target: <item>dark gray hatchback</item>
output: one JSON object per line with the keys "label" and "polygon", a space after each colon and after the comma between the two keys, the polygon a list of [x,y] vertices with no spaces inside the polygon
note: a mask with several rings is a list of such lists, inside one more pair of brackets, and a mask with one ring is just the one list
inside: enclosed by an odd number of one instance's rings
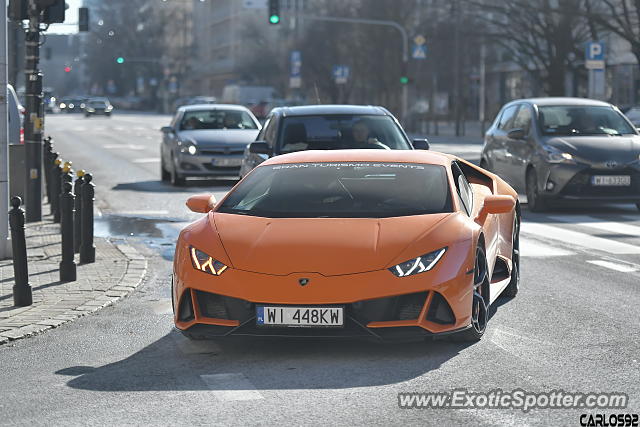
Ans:
{"label": "dark gray hatchback", "polygon": [[486,133],[481,158],[481,166],[499,175],[519,191],[526,191],[530,211],[544,211],[553,201],[583,200],[597,202],[634,203],[640,210],[640,137],[638,131],[616,107],[607,103],[589,99],[560,97],[514,100],[503,107]]}

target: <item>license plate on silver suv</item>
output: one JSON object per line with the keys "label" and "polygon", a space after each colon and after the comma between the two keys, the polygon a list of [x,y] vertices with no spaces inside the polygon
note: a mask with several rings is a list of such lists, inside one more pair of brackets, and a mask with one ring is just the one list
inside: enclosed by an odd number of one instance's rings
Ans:
{"label": "license plate on silver suv", "polygon": [[274,326],[297,327],[342,327],[344,324],[344,307],[320,307],[264,306],[256,306],[256,322],[258,326]]}
{"label": "license plate on silver suv", "polygon": [[596,175],[591,177],[591,181],[592,185],[597,186],[631,186],[631,177],[627,175],[606,175],[602,176]]}
{"label": "license plate on silver suv", "polygon": [[241,158],[215,158],[211,161],[214,166],[227,167],[232,167],[241,166],[242,160]]}

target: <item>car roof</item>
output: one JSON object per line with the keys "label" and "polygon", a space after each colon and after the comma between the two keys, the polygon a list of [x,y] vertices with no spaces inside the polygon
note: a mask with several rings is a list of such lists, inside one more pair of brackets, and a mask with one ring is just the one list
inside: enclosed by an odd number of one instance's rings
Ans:
{"label": "car roof", "polygon": [[377,162],[412,163],[432,164],[445,166],[449,164],[455,157],[439,152],[423,150],[387,150],[365,149],[346,149],[342,150],[309,150],[294,152],[273,157],[264,162],[259,166],[295,163],[328,162],[346,162],[350,161],[359,162],[366,161]]}
{"label": "car roof", "polygon": [[288,106],[282,107],[277,107],[272,110],[273,113],[278,113],[284,116],[296,116],[319,115],[392,115],[384,107],[367,105],[334,105],[329,104],[325,105]]}
{"label": "car roof", "polygon": [[227,110],[248,111],[248,109],[242,105],[232,104],[194,104],[192,105],[184,105],[179,107],[178,110],[181,111],[206,110]]}
{"label": "car roof", "polygon": [[565,106],[569,105],[574,106],[604,106],[609,107],[613,106],[609,103],[593,99],[573,97],[541,97],[539,98],[528,98],[511,101],[509,104],[525,102],[539,106]]}

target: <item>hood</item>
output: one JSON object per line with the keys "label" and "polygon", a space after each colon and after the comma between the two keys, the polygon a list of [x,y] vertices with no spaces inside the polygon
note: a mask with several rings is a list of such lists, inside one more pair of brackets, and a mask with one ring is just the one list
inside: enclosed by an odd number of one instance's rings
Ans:
{"label": "hood", "polygon": [[265,218],[219,213],[214,213],[213,219],[220,238],[234,268],[242,270],[275,275],[285,275],[293,273],[318,273],[326,276],[350,274],[384,269],[413,242],[428,234],[436,225],[452,213],[374,219],[350,218]]}
{"label": "hood", "polygon": [[546,141],[546,145],[551,146],[562,152],[569,153],[579,160],[585,161],[593,164],[614,161],[620,164],[626,164],[637,160],[640,153],[640,136],[632,135],[626,135],[622,136],[572,136],[551,138]]}
{"label": "hood", "polygon": [[218,130],[187,130],[179,131],[178,135],[181,140],[190,140],[195,142],[198,146],[202,147],[213,146],[217,147],[245,145],[254,141],[258,134],[259,130],[229,130],[222,129]]}

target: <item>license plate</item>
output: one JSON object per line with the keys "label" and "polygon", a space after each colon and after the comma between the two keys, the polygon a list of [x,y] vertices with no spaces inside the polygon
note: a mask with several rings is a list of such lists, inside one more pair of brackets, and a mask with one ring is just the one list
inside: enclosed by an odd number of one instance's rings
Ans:
{"label": "license plate", "polygon": [[591,181],[592,185],[597,186],[631,186],[631,177],[623,175],[606,175],[604,176],[592,176]]}
{"label": "license plate", "polygon": [[268,306],[256,306],[256,321],[258,326],[276,326],[299,327],[342,327],[344,324],[344,311],[343,307],[290,307]]}
{"label": "license plate", "polygon": [[212,164],[215,166],[223,166],[229,167],[234,166],[241,166],[242,159],[240,158],[216,158],[212,160]]}

